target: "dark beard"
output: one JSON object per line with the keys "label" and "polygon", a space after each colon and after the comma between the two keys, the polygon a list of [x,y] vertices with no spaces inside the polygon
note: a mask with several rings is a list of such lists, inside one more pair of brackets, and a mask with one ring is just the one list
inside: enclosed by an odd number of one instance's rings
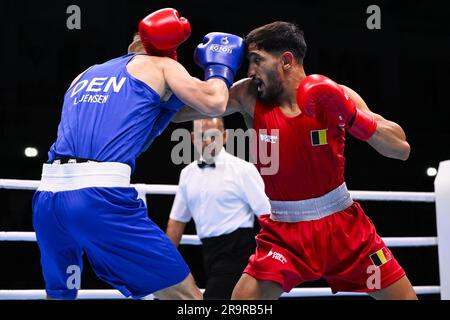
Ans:
{"label": "dark beard", "polygon": [[278,75],[274,72],[271,72],[267,74],[267,82],[263,83],[265,84],[265,88],[264,93],[258,92],[258,96],[261,101],[266,102],[270,102],[276,100],[281,94],[283,90],[282,87],[281,81]]}

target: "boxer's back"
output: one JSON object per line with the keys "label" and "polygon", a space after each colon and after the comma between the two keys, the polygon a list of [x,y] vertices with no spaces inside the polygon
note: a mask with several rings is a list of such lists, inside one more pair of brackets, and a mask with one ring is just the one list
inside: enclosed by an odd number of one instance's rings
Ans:
{"label": "boxer's back", "polygon": [[135,78],[128,72],[126,67],[129,61],[133,58],[135,54],[129,54],[89,68],[71,87],[65,94],[61,119],[58,129],[57,141],[53,144],[49,152],[49,162],[59,158],[82,158],[102,161],[126,163],[134,169],[135,158],[145,150],[153,140],[165,127],[180,106],[179,101],[169,101],[169,103],[161,103],[159,94],[144,82]]}

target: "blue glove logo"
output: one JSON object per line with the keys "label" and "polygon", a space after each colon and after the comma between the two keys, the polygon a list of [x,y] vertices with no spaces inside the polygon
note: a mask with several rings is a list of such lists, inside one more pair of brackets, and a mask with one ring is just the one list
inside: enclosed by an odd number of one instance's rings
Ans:
{"label": "blue glove logo", "polygon": [[[219,52],[224,53],[231,54],[233,50],[227,46],[225,45],[213,44],[210,46],[210,50],[214,52]],[[227,39],[226,41],[228,41]]]}
{"label": "blue glove logo", "polygon": [[205,72],[205,79],[216,78],[222,78],[226,83],[228,88],[232,85],[235,74],[239,67],[244,53],[244,43],[242,38],[232,34],[217,32],[213,32],[206,35],[203,39],[203,43],[198,45],[194,53],[194,60]]}

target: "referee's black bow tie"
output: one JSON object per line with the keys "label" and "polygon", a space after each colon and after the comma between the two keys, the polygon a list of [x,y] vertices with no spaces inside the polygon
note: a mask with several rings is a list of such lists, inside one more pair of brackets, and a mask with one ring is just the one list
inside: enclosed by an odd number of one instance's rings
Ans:
{"label": "referee's black bow tie", "polygon": [[200,169],[202,169],[206,167],[216,168],[214,167],[216,167],[215,163],[208,163],[204,161],[197,161],[197,164]]}

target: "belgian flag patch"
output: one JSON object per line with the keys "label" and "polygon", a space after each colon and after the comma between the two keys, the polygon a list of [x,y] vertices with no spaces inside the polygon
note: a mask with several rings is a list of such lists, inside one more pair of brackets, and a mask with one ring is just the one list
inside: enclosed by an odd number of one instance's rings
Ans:
{"label": "belgian flag patch", "polygon": [[320,130],[314,130],[310,132],[311,136],[311,142],[312,146],[316,146],[325,145],[327,144],[327,129],[324,129]]}
{"label": "belgian flag patch", "polygon": [[378,267],[382,266],[384,264],[393,258],[391,254],[386,247],[383,247],[383,248],[374,253],[370,255],[370,258],[375,266]]}

